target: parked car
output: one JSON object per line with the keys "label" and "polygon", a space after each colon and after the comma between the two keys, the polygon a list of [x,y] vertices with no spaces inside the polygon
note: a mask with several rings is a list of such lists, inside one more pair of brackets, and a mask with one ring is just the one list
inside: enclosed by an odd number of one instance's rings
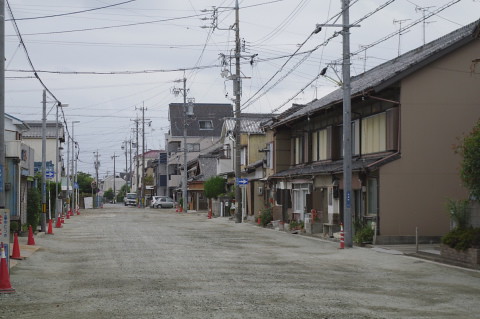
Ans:
{"label": "parked car", "polygon": [[173,208],[175,204],[174,200],[172,198],[165,196],[159,196],[159,197],[156,201],[153,206],[155,208]]}
{"label": "parked car", "polygon": [[154,208],[154,205],[158,198],[162,197],[160,196],[152,196],[150,202],[150,207],[153,208]]}

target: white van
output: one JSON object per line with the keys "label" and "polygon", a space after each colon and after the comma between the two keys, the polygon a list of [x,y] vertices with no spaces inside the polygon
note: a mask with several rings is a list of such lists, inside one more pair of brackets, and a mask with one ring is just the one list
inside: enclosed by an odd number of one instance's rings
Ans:
{"label": "white van", "polygon": [[135,193],[127,193],[124,199],[124,205],[126,206],[130,205],[132,206],[136,206],[137,204],[137,194]]}

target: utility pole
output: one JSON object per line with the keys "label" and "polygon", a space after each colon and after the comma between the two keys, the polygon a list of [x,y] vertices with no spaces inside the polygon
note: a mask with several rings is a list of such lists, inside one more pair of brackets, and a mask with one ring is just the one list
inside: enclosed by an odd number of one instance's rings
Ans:
{"label": "utility pole", "polygon": [[240,119],[241,111],[240,107],[241,99],[241,78],[240,63],[241,47],[240,38],[239,15],[239,2],[236,0],[235,5],[235,59],[236,71],[233,82],[233,87],[235,98],[235,176],[236,180],[235,193],[236,210],[235,217],[235,223],[242,223],[242,190],[237,181],[242,177],[240,176],[241,170],[241,158]]}
{"label": "utility pole", "polygon": [[174,88],[173,91],[174,94],[177,95],[181,92],[183,92],[183,164],[184,168],[182,178],[182,200],[183,204],[182,207],[184,212],[187,212],[187,200],[188,192],[187,185],[188,181],[187,174],[187,167],[188,163],[187,158],[187,150],[188,152],[187,143],[187,118],[188,114],[187,109],[187,95],[188,91],[186,87],[186,82],[187,80],[185,75],[182,80],[177,80],[174,82],[183,82],[183,89],[178,88]]}
{"label": "utility pole", "polygon": [[98,151],[94,152],[95,158],[95,162],[94,162],[96,174],[96,189],[95,190],[95,201],[98,209],[99,206],[98,199],[98,193],[96,190],[98,189],[99,183],[98,175],[98,171],[100,166],[100,163],[98,159],[99,156]]}
{"label": "utility pole", "polygon": [[343,96],[343,176],[343,182],[344,190],[343,194],[344,204],[343,206],[344,216],[345,247],[352,247],[353,243],[352,226],[352,213],[351,209],[352,195],[352,152],[351,129],[351,105],[350,62],[350,27],[358,27],[361,25],[350,25],[349,18],[349,14],[350,0],[342,0],[342,24],[317,24],[316,34],[323,26],[332,27],[342,27],[342,40],[343,44],[342,61],[342,72],[343,78],[342,82]]}
{"label": "utility pole", "polygon": [[351,95],[350,72],[350,31],[349,12],[350,0],[343,0],[342,3],[342,18],[343,29],[342,33],[343,39],[343,64],[342,68],[343,78],[343,139],[344,154],[343,165],[344,189],[344,216],[345,238],[345,247],[352,247],[352,216],[351,212],[352,180],[352,152],[351,129]]}
{"label": "utility pole", "polygon": [[59,213],[63,211],[59,211],[60,205],[58,205],[59,200],[58,196],[58,184],[59,180],[58,179],[59,175],[61,175],[62,170],[59,171],[58,166],[59,156],[60,158],[59,149],[59,126],[58,124],[59,112],[58,112],[60,107],[68,107],[68,104],[63,104],[59,102],[58,102],[56,106],[56,127],[55,125],[56,131],[56,151],[55,172],[55,181],[56,185],[55,190],[55,218],[57,218]]}
{"label": "utility pole", "polygon": [[132,147],[132,140],[130,140],[129,143],[130,162],[129,171],[129,181],[128,190],[130,191],[132,184],[133,180],[132,179]]}
{"label": "utility pole", "polygon": [[141,207],[145,209],[145,170],[146,172],[145,165],[145,109],[144,104],[141,109],[142,111],[142,174],[141,181],[142,185],[141,194]]}
{"label": "utility pole", "polygon": [[46,197],[46,91],[44,88],[43,92],[42,107],[42,181],[41,185],[42,193],[42,205],[41,226],[41,232],[46,232],[46,208],[47,204]]}
{"label": "utility pole", "polygon": [[70,194],[69,196],[70,188],[70,156],[70,136],[67,136],[66,141],[67,139],[67,160],[66,164],[67,174],[67,185],[66,198],[67,210],[67,214],[69,214],[70,200]]}
{"label": "utility pole", "polygon": [[[0,209],[5,209],[5,189],[4,185],[5,171],[5,127],[5,2],[6,1],[2,0],[0,4],[0,48],[0,117],[1,115],[0,122]],[[9,227],[7,231],[9,233]]]}
{"label": "utility pole", "polygon": [[75,147],[74,132],[74,127],[75,123],[80,123],[80,121],[72,121],[72,138],[71,136],[72,142],[72,157],[71,170],[72,190],[72,198],[70,204],[70,210],[73,214],[74,208],[74,206],[76,202],[76,196],[74,184],[75,180],[74,164],[75,162],[74,157],[75,159],[75,150],[74,152]]}
{"label": "utility pole", "polygon": [[[78,143],[76,143],[77,153],[76,151],[75,160],[75,169],[74,176],[75,176],[74,180],[75,186],[77,183],[77,176],[78,170],[77,172],[78,166],[78,162],[79,152]],[[76,191],[76,198],[75,207],[76,209],[79,208],[79,197],[80,192],[79,191],[79,187],[77,187],[75,191]],[[78,212],[77,213],[78,215]]]}
{"label": "utility pole", "polygon": [[113,203],[116,203],[116,157],[120,157],[118,156],[116,156],[115,151],[114,154],[111,158],[113,159],[114,163],[113,181],[113,192],[114,196]]}
{"label": "utility pole", "polygon": [[139,180],[139,170],[138,155],[139,157],[138,151],[139,147],[138,140],[138,125],[139,120],[138,117],[135,121],[136,123],[136,127],[137,137],[136,139],[137,143],[137,190],[138,188],[139,182],[141,182],[140,195],[140,199],[139,204],[140,202],[141,207],[145,208],[145,202],[144,204],[145,196],[145,151],[146,153],[145,144],[145,120],[149,120],[150,119],[145,119],[145,111],[146,109],[143,104],[141,108],[137,108],[142,111],[142,171],[141,180]]}
{"label": "utility pole", "polygon": [[135,155],[136,163],[135,161],[136,169],[136,188],[135,192],[137,195],[137,199],[138,197],[139,179],[139,158],[138,160],[139,154],[139,144],[138,140],[139,126],[139,119],[138,117],[134,120],[136,125],[135,131],[136,135],[136,157]]}
{"label": "utility pole", "polygon": [[[235,53],[234,57],[235,61],[235,73],[226,78],[233,80],[233,93],[235,97],[235,109],[234,113],[235,121],[235,126],[234,130],[235,138],[235,159],[234,163],[235,179],[235,223],[242,223],[242,190],[238,182],[241,177],[241,147],[240,142],[241,110],[240,106],[241,102],[241,91],[242,93],[240,61],[242,57],[241,54],[241,48],[239,12],[239,1],[235,0],[235,24],[228,29],[222,29],[218,27],[218,8],[214,8],[213,12],[212,25],[214,29],[225,30],[235,30]],[[222,76],[225,76],[230,73],[229,70],[222,70]],[[223,61],[224,65],[226,65],[226,61]],[[226,57],[222,54],[224,58]]]}
{"label": "utility pole", "polygon": [[128,144],[126,144],[130,141],[126,140],[122,143],[121,149],[124,150],[125,150],[125,180],[128,184],[127,178],[128,174]]}

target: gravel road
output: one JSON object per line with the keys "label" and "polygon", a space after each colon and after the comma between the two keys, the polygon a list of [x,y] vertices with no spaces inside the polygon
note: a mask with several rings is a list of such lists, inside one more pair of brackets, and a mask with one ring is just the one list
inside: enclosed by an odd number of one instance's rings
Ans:
{"label": "gravel road", "polygon": [[36,238],[36,244],[42,248],[13,268],[10,279],[17,292],[11,295],[0,295],[0,318],[89,318],[319,318],[480,318],[480,273],[448,267],[408,257],[378,253],[365,248],[337,250],[337,244],[303,236],[263,229],[250,224],[237,224],[225,218],[206,219],[206,214],[179,214],[167,209],[142,209],[111,205],[103,209],[86,212],[69,220],[62,229],[54,229],[55,235]]}

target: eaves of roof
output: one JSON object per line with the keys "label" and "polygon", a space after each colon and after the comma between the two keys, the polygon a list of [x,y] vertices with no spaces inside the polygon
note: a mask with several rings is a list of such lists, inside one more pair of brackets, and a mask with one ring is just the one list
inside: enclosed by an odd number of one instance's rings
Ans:
{"label": "eaves of roof", "polygon": [[[317,164],[307,165],[300,167],[296,167],[282,171],[271,176],[268,178],[283,178],[311,176],[334,174],[343,173],[343,160],[336,160],[338,161],[319,163]],[[394,153],[390,154],[386,154],[381,156],[369,157],[363,157],[357,158],[352,161],[352,171],[359,171],[374,170],[401,157],[400,153]]]}

